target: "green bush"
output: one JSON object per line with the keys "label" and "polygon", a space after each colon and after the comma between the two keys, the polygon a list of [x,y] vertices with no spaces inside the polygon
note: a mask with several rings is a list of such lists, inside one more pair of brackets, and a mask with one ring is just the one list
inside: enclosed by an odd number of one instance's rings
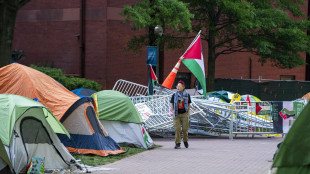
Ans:
{"label": "green bush", "polygon": [[102,86],[98,83],[94,81],[83,78],[74,77],[70,76],[69,77],[65,75],[64,71],[62,69],[46,67],[41,67],[34,65],[30,65],[30,67],[42,72],[48,75],[60,83],[67,88],[67,89],[72,90],[80,88],[85,88],[92,89],[96,91],[100,91],[102,88]]}

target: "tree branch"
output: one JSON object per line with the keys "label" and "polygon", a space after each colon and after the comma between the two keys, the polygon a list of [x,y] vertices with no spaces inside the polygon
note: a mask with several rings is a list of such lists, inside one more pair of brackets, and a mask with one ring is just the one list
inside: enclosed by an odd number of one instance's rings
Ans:
{"label": "tree branch", "polygon": [[227,40],[223,40],[223,41],[216,44],[215,47],[219,47],[224,44],[228,42],[232,41],[238,38],[238,36],[234,36],[236,37],[225,39]]}
{"label": "tree branch", "polygon": [[217,28],[216,27],[216,31],[218,31],[228,26],[233,24],[233,23],[237,21],[233,20],[228,20],[227,22],[223,22],[223,23],[216,25],[218,26],[222,26]]}
{"label": "tree branch", "polygon": [[220,52],[216,53],[215,57],[217,58],[219,55],[224,54],[229,54],[237,52],[252,52],[250,51],[249,51],[242,47],[231,47],[231,48],[224,50],[223,50]]}
{"label": "tree branch", "polygon": [[19,2],[18,7],[21,8],[22,7],[30,1],[32,0],[19,0]]}
{"label": "tree branch", "polygon": [[186,39],[195,38],[197,36],[193,36],[179,37],[171,35],[170,38],[179,38]]}

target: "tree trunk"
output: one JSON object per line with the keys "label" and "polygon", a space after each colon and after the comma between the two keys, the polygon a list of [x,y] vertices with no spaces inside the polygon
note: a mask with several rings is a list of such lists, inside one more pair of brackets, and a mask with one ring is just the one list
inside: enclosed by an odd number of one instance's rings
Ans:
{"label": "tree trunk", "polygon": [[217,7],[216,2],[215,0],[211,0],[209,4],[209,15],[211,22],[208,27],[209,28],[208,37],[208,64],[207,87],[207,91],[209,92],[214,91],[215,81],[215,62],[216,58],[215,53],[216,49],[215,44],[216,44],[215,40],[216,32],[216,25],[219,19],[216,14],[216,9]]}
{"label": "tree trunk", "polygon": [[11,63],[12,46],[14,31],[15,23],[18,10],[19,9],[16,2],[13,0],[8,0],[6,1],[0,2],[0,67],[6,66],[7,65]]}
{"label": "tree trunk", "polygon": [[214,31],[210,31],[209,34],[208,51],[208,67],[207,84],[207,91],[209,92],[214,91],[215,79],[215,59],[216,61],[215,52],[215,35]]}

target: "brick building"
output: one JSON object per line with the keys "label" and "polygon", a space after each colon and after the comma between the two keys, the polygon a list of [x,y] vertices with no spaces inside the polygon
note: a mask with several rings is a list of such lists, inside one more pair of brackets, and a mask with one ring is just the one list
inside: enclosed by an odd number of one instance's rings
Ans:
{"label": "brick building", "polygon": [[[117,1],[107,0],[60,0],[54,1],[36,0],[32,0],[19,11],[16,22],[13,49],[20,49],[26,52],[27,58],[21,62],[27,65],[33,64],[60,68],[64,69],[67,74],[78,76],[83,76],[89,79],[95,80],[103,85],[103,89],[111,89],[118,79],[123,79],[146,85],[147,81],[146,54],[146,47],[141,53],[137,54],[125,50],[127,41],[134,35],[140,32],[130,30],[129,24],[122,23],[123,18],[120,14],[124,5],[133,5],[137,0],[121,0]],[[228,55],[223,55],[217,58],[216,65],[216,78],[258,79],[260,75],[262,79],[273,79],[277,80],[284,79],[306,80],[306,67],[304,66],[288,70],[278,69],[267,63],[263,66],[257,62],[258,57],[248,53],[235,53]],[[168,75],[180,56],[182,55],[186,48],[178,50],[172,50],[165,51],[165,57],[164,78]],[[181,65],[179,75],[191,81],[191,87],[195,79],[189,72],[185,66]],[[206,42],[202,42],[204,50],[205,67],[207,72],[207,47]]]}

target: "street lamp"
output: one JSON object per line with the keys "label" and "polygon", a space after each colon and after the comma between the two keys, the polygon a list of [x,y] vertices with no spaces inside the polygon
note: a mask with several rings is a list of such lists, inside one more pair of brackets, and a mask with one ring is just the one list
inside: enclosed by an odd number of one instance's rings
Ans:
{"label": "street lamp", "polygon": [[161,26],[157,25],[154,29],[155,34],[159,35],[160,36],[164,35],[163,34],[163,28]]}
{"label": "street lamp", "polygon": [[[160,61],[159,58],[162,58],[163,61],[163,56],[165,55],[160,55],[162,56],[158,55],[161,53],[159,52],[164,50],[160,50],[160,40],[157,44],[157,51],[156,66],[156,76],[160,78],[159,79],[162,81],[163,79],[159,77],[163,77],[163,74],[160,74],[159,69],[159,64],[161,63],[163,66],[163,62]],[[154,33],[160,37],[163,35],[163,28],[159,25],[157,25],[154,29]],[[162,66],[161,68],[163,68]],[[162,71],[161,73],[163,73]]]}

